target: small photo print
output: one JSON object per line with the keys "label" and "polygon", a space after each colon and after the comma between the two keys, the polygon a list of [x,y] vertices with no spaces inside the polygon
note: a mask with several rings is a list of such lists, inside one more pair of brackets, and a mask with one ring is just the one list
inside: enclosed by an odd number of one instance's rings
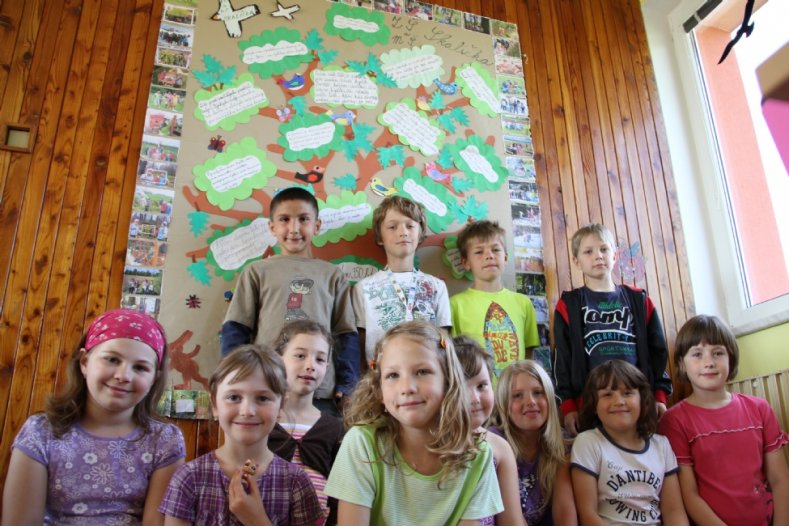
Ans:
{"label": "small photo print", "polygon": [[[513,224],[514,246],[517,248],[541,251],[543,246],[541,233],[541,229],[538,227],[520,224]],[[521,251],[519,255],[526,256],[535,254],[528,251]],[[524,269],[517,269],[523,271],[529,271]]]}
{"label": "small photo print", "polygon": [[498,76],[497,78],[500,94],[503,95],[519,97],[525,97],[526,95],[525,81],[523,77],[503,76]]}
{"label": "small photo print", "polygon": [[182,68],[189,68],[191,59],[191,51],[184,49],[178,49],[159,46],[157,49],[156,54],[155,63],[164,66],[174,66]]}
{"label": "small photo print", "polygon": [[126,267],[124,271],[123,290],[124,294],[133,295],[156,296],[161,295],[162,270],[154,268],[146,268]]}
{"label": "small photo print", "polygon": [[491,20],[491,34],[495,37],[502,37],[504,38],[518,40],[519,38],[516,24],[502,21],[493,19],[495,20]]}
{"label": "small photo print", "polygon": [[519,117],[515,115],[507,115],[501,118],[503,133],[506,135],[510,135],[524,137],[530,136],[530,121],[528,117]]}
{"label": "small photo print", "polygon": [[433,5],[429,3],[413,0],[405,0],[405,13],[410,16],[424,20],[433,20]]}
{"label": "small photo print", "polygon": [[174,194],[174,190],[156,188],[138,187],[135,191],[133,206],[133,211],[149,213],[156,213],[168,215],[171,213]]}
{"label": "small photo print", "polygon": [[162,23],[159,31],[158,44],[162,46],[191,49],[193,47],[194,29],[167,23]]}
{"label": "small photo print", "polygon": [[549,319],[548,316],[548,307],[547,300],[545,296],[531,296],[530,299],[535,309],[535,317],[538,324],[542,323],[547,324]]}
{"label": "small photo print", "polygon": [[462,12],[455,9],[434,5],[433,10],[434,20],[442,24],[458,27],[461,27],[462,23]]}
{"label": "small photo print", "polygon": [[522,203],[514,202],[511,204],[512,216],[513,222],[526,225],[539,227],[541,223],[539,206],[527,205]]}
{"label": "small photo print", "polygon": [[538,327],[538,334],[540,341],[540,345],[546,347],[550,345],[550,327],[546,324],[539,324]]}
{"label": "small photo print", "polygon": [[500,100],[502,113],[525,117],[529,116],[528,110],[527,99],[518,97],[508,96],[502,95]]}
{"label": "small photo print", "polygon": [[164,4],[163,21],[173,23],[187,25],[194,25],[196,18],[196,10],[189,7],[184,7],[168,4]]}
{"label": "small photo print", "polygon": [[144,132],[145,134],[169,137],[180,137],[182,131],[183,121],[183,115],[179,113],[175,113],[161,110],[149,109],[146,112]]}
{"label": "small photo print", "polygon": [[154,67],[152,78],[152,84],[160,86],[181,89],[186,87],[187,77],[186,71],[176,67],[163,66],[158,65]]}
{"label": "small photo print", "polygon": [[533,159],[525,157],[520,157],[508,156],[505,161],[511,177],[532,181],[536,181],[536,171],[534,167]]}
{"label": "small photo print", "polygon": [[498,56],[504,56],[516,58],[520,58],[521,55],[519,42],[515,40],[511,40],[503,38],[494,38],[493,41],[494,54]]}
{"label": "small photo print", "polygon": [[141,158],[138,164],[137,179],[137,185],[162,188],[174,188],[174,183],[177,167],[176,163],[166,162],[159,162],[153,161],[143,158]]}
{"label": "small photo print", "polygon": [[[550,346],[547,344],[543,344],[532,351],[532,359],[537,362],[543,367],[550,377],[553,377]],[[540,327],[546,327],[546,325],[538,325],[538,332],[540,331]]]}
{"label": "small photo print", "polygon": [[172,216],[158,213],[153,213],[133,212],[132,217],[130,221],[129,238],[134,239],[146,239],[160,241],[167,241],[170,220]]}
{"label": "small photo print", "polygon": [[183,90],[161,87],[151,87],[148,102],[148,107],[155,109],[166,110],[183,113],[184,104],[187,93]]}
{"label": "small photo print", "polygon": [[142,239],[130,239],[127,250],[126,261],[126,266],[143,267],[149,267],[162,268],[166,259],[167,243]]}
{"label": "small photo print", "polygon": [[160,297],[149,297],[133,296],[123,295],[121,303],[122,307],[139,311],[147,314],[157,319],[160,309]]}
{"label": "small photo print", "polygon": [[495,70],[497,74],[518,76],[523,77],[523,63],[520,57],[513,57],[505,55],[495,55]]}
{"label": "small photo print", "polygon": [[374,0],[374,4],[373,6],[375,10],[381,11],[392,14],[403,14],[403,0]]}
{"label": "small photo print", "polygon": [[545,275],[541,273],[516,273],[516,288],[517,292],[530,296],[545,296],[546,292]]}
{"label": "small photo print", "polygon": [[513,179],[508,180],[510,200],[516,202],[520,202],[531,205],[538,205],[539,197],[536,182],[520,181]]}
{"label": "small photo print", "polygon": [[533,156],[534,150],[531,136],[521,137],[523,136],[508,136],[504,135],[504,142],[505,152],[507,155],[520,156]]}
{"label": "small photo print", "polygon": [[515,267],[516,271],[525,272],[544,272],[543,254],[541,249],[529,249],[515,246]]}
{"label": "small photo print", "polygon": [[486,34],[490,34],[490,18],[470,13],[464,12],[463,15],[463,27],[468,30]]}
{"label": "small photo print", "polygon": [[155,161],[176,162],[177,160],[180,144],[179,140],[162,137],[144,136],[141,148],[141,158],[148,160]]}

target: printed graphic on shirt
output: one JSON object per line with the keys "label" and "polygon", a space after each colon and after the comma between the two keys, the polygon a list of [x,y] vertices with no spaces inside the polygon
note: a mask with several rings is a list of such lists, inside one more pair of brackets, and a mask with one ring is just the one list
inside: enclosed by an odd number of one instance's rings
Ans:
{"label": "printed graphic on shirt", "polygon": [[505,365],[518,359],[520,346],[515,326],[508,314],[499,304],[492,301],[485,316],[483,332],[487,350],[493,357],[498,370],[499,364]]}
{"label": "printed graphic on shirt", "polygon": [[288,297],[286,314],[285,319],[286,321],[310,319],[309,317],[302,309],[303,296],[309,294],[314,284],[312,279],[303,278],[291,281],[290,286],[291,293]]}
{"label": "printed graphic on shirt", "polygon": [[[362,290],[369,303],[374,309],[379,320],[379,326],[385,331],[405,321],[406,315],[406,306],[403,302],[403,298],[399,295],[390,281],[382,286],[373,286],[381,283],[370,284]],[[436,292],[431,283],[425,280],[417,280],[415,293],[413,295],[413,308],[412,315],[415,320],[435,321],[436,313],[433,304]],[[404,295],[409,298],[409,290],[404,290]]]}
{"label": "printed graphic on shirt", "polygon": [[[662,477],[650,470],[640,469],[629,469],[613,461],[609,460],[603,473],[609,476],[605,483],[613,495],[605,500],[610,510],[618,515],[623,522],[640,523],[654,523],[660,516],[659,501],[654,497],[659,494],[662,487]],[[643,502],[649,501],[648,509],[644,509]]]}
{"label": "printed graphic on shirt", "polygon": [[590,361],[590,368],[613,359],[621,359],[634,364],[636,360],[636,340],[634,326],[634,318],[629,306],[623,303],[620,299],[603,301],[596,303],[592,302],[582,307],[582,312],[584,324],[584,347]]}

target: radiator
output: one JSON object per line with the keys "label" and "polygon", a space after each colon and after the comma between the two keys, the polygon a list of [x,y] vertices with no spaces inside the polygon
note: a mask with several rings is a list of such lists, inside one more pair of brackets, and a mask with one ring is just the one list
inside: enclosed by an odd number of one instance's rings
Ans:
{"label": "radiator", "polygon": [[[767,375],[731,382],[727,385],[728,391],[742,393],[757,396],[766,399],[773,409],[783,430],[789,433],[789,369]],[[785,456],[789,463],[789,445],[783,447]]]}

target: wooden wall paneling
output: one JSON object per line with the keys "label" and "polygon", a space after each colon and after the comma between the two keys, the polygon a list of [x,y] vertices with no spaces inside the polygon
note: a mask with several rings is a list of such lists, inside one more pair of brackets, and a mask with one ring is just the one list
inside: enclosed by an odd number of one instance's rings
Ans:
{"label": "wooden wall paneling", "polygon": [[[0,319],[0,327],[7,336],[0,339],[0,361],[4,373],[0,379],[0,420],[3,424],[3,437],[9,430],[6,412],[11,408],[16,416],[27,413],[30,384],[33,375],[32,346],[31,335],[22,333],[22,314],[32,263],[32,256],[41,207],[41,198],[51,155],[51,145],[54,136],[61,97],[52,102],[44,97],[53,95],[50,81],[61,77],[54,71],[53,58],[57,38],[51,36],[59,34],[60,8],[45,9],[38,37],[20,115],[23,119],[40,115],[37,147],[32,154],[13,154],[9,165],[7,182],[0,207],[0,246],[9,248],[0,252],[0,269],[8,265],[7,281],[4,288],[5,298]],[[50,80],[50,72],[55,78]]]}
{"label": "wooden wall paneling", "polygon": [[[81,159],[84,149],[80,139],[81,135],[90,133],[91,128],[83,126],[87,110],[89,119],[95,120],[96,101],[91,99],[91,72],[96,72],[91,60],[99,58],[91,53],[93,46],[99,47],[102,31],[97,32],[101,0],[85,0],[82,5],[68,76],[63,89],[65,96],[49,179],[43,218],[49,219],[41,225],[47,227],[47,231],[40,229],[39,236],[43,239],[52,239],[47,243],[37,242],[37,261],[49,254],[47,278],[48,284],[45,297],[39,302],[28,297],[26,304],[36,304],[45,306],[41,322],[41,331],[37,347],[41,351],[36,354],[37,362],[30,407],[30,413],[43,410],[47,397],[57,386],[59,366],[66,363],[73,348],[63,346],[63,323],[66,298],[68,294],[70,270],[73,254],[73,240],[82,194],[81,190],[76,204],[73,195],[75,187],[74,180],[79,181],[78,190],[82,188],[83,179],[79,178],[79,172],[72,174],[75,167],[75,159]],[[80,172],[84,165],[76,164]]]}

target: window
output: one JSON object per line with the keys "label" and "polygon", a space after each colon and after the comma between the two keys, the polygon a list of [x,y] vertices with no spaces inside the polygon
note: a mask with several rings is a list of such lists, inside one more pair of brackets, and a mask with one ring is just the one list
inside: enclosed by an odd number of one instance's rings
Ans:
{"label": "window", "polygon": [[[789,179],[785,162],[789,158],[786,117],[777,120],[771,111],[787,111],[789,101],[773,101],[769,96],[776,85],[775,72],[789,85],[789,61],[776,59],[789,45],[789,34],[785,29],[785,21],[789,19],[789,2],[778,0],[759,0],[751,19],[755,27],[750,37],[742,36],[722,64],[718,64],[723,50],[739,29],[743,19],[745,0],[709,0],[703,4],[698,0],[680,0],[669,16],[686,99],[698,157],[698,172],[705,197],[717,200],[708,213],[715,254],[713,261],[719,272],[718,286],[723,292],[727,318],[741,334],[789,320]],[[773,68],[766,78],[764,71],[769,67]]]}

